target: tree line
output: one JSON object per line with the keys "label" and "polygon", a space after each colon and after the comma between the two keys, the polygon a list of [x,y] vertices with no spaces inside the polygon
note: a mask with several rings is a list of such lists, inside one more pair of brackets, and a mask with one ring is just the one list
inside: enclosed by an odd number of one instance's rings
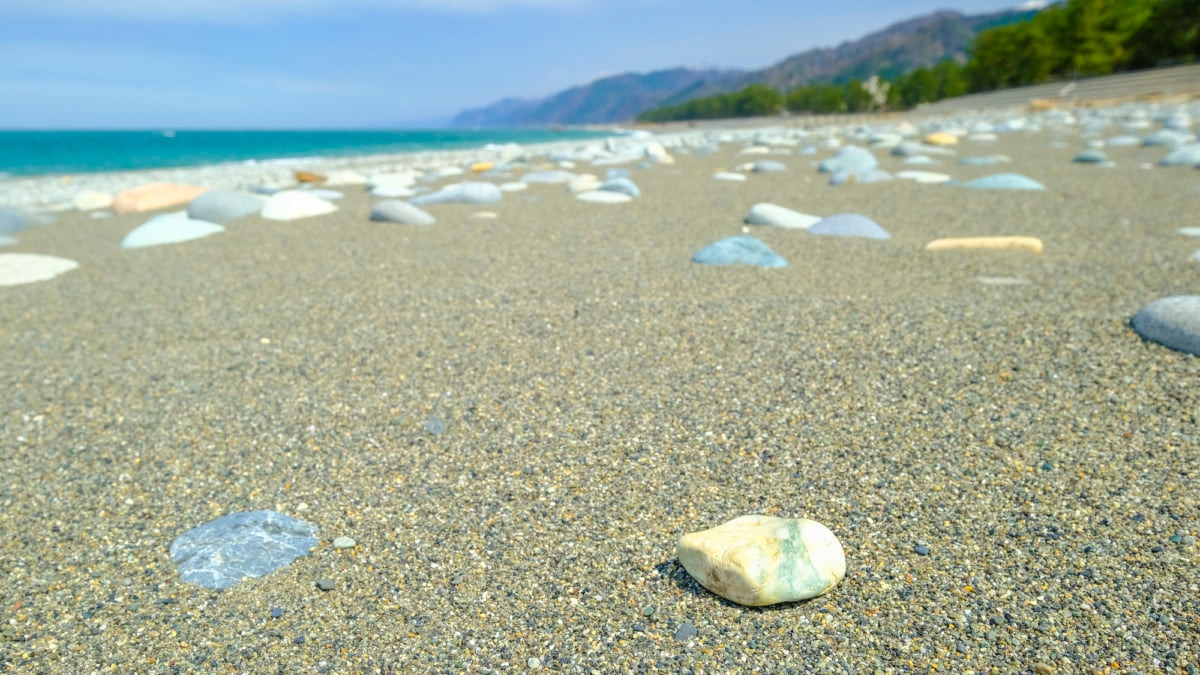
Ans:
{"label": "tree line", "polygon": [[1200,0],[1070,0],[1048,7],[1027,21],[981,31],[975,38],[965,63],[950,58],[931,67],[914,69],[888,82],[875,78],[837,83],[814,83],[783,94],[767,85],[753,84],[737,92],[701,98],[645,111],[637,121],[653,122],[775,115],[783,111],[818,114],[902,110],[950,97],[1069,78],[1103,75],[1121,71],[1196,61],[1200,56]]}

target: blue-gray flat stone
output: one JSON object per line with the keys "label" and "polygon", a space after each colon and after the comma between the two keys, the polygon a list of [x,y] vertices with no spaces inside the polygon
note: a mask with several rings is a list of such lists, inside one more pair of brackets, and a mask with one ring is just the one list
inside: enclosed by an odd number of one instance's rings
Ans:
{"label": "blue-gray flat stone", "polygon": [[399,200],[383,200],[373,206],[370,215],[370,220],[375,221],[390,222],[420,226],[433,225],[437,221],[432,215],[417,207]]}
{"label": "blue-gray flat stone", "polygon": [[1000,157],[993,155],[987,156],[973,156],[963,157],[958,160],[958,164],[966,166],[990,166],[998,164],[1002,161]]}
{"label": "blue-gray flat stone", "polygon": [[833,173],[830,178],[829,185],[836,186],[847,184],[884,182],[893,180],[893,176],[888,172],[881,170],[877,167],[870,167],[862,169],[840,170]]}
{"label": "blue-gray flat stone", "polygon": [[760,160],[755,162],[751,166],[751,171],[756,173],[781,172],[786,170],[786,165],[780,162],[771,160]]}
{"label": "blue-gray flat stone", "polygon": [[1180,146],[1171,151],[1160,163],[1163,166],[1200,166],[1200,143],[1192,143],[1192,144]]}
{"label": "blue-gray flat stone", "polygon": [[857,237],[879,240],[890,239],[890,234],[873,220],[860,214],[846,213],[832,215],[819,221],[808,228],[808,232],[817,235],[823,235]]}
{"label": "blue-gray flat stone", "polygon": [[845,170],[853,170],[870,168],[878,165],[878,161],[871,152],[861,147],[851,145],[841,148],[835,156],[820,163],[819,172],[830,173]]}
{"label": "blue-gray flat stone", "polygon": [[316,527],[286,515],[272,511],[256,511],[229,514],[184,532],[170,546],[169,552],[174,562],[179,565],[181,580],[210,589],[225,589],[243,579],[261,577],[306,555],[318,543]]}
{"label": "blue-gray flat stone", "polygon": [[1020,174],[1008,173],[1001,173],[978,178],[965,183],[963,187],[974,189],[1026,190],[1045,190],[1044,186],[1040,183]]}
{"label": "blue-gray flat stone", "polygon": [[1108,161],[1108,157],[1102,150],[1096,149],[1088,149],[1076,155],[1073,159],[1073,163],[1090,164],[1100,164]]}
{"label": "blue-gray flat stone", "polygon": [[1192,134],[1181,131],[1170,129],[1161,129],[1147,135],[1142,141],[1142,146],[1155,147],[1163,147],[1174,148],[1191,142],[1196,138]]}
{"label": "blue-gray flat stone", "polygon": [[627,195],[631,197],[640,197],[640,189],[633,181],[626,177],[609,178],[596,189],[600,191],[614,192]]}
{"label": "blue-gray flat stone", "polygon": [[179,212],[155,216],[147,222],[128,233],[121,243],[121,249],[131,249],[184,242],[209,236],[224,231],[224,227],[213,223],[189,218],[185,213]]}
{"label": "blue-gray flat stone", "polygon": [[[460,203],[481,205],[498,203],[502,200],[503,194],[499,187],[491,183],[483,182],[465,182],[444,187],[436,192],[411,199],[409,203],[419,206],[430,204],[451,203]],[[528,176],[524,179],[528,182]]]}
{"label": "blue-gray flat stone", "polygon": [[259,213],[266,201],[259,196],[233,190],[217,189],[203,193],[194,199],[187,207],[187,214],[190,219],[217,223],[221,223]]}
{"label": "blue-gray flat stone", "polygon": [[743,264],[774,268],[787,267],[787,261],[773,251],[768,245],[753,237],[746,235],[737,235],[716,242],[705,247],[696,253],[692,258],[693,262],[710,265],[722,265]]}
{"label": "blue-gray flat stone", "polygon": [[525,174],[521,179],[522,182],[533,184],[564,184],[568,183],[575,178],[575,174],[567,171],[555,170],[542,170]]}
{"label": "blue-gray flat stone", "polygon": [[1143,307],[1132,320],[1133,329],[1145,339],[1178,351],[1200,356],[1200,295],[1166,297],[1155,301]]}

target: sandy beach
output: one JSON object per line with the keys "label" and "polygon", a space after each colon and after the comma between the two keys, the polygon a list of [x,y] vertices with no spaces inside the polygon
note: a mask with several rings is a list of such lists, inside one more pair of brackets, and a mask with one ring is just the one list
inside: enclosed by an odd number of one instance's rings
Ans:
{"label": "sandy beach", "polygon": [[[1199,224],[1200,171],[1158,167],[1164,148],[1107,147],[1113,169],[1071,163],[1085,145],[1078,127],[1046,128],[957,145],[958,156],[1003,153],[1013,160],[999,167],[909,166],[877,149],[881,169],[943,171],[962,181],[1004,170],[1040,180],[1046,191],[988,191],[904,181],[831,187],[813,164],[833,153],[744,156],[737,141],[708,156],[671,150],[675,164],[629,169],[643,196],[621,205],[579,203],[562,185],[533,185],[491,206],[429,205],[438,223],[427,228],[369,221],[372,197],[348,187],[336,213],[286,223],[243,217],[218,235],[180,244],[121,251],[119,243],[147,214],[95,218],[70,210],[4,249],[76,259],[80,268],[49,281],[0,289],[0,449],[3,453],[0,669],[12,672],[244,673],[639,672],[700,673],[1088,673],[1195,672],[1200,666],[1200,359],[1141,339],[1129,325],[1138,308],[1164,296],[1200,293],[1199,241],[1175,230]],[[757,610],[726,601],[699,587],[675,559],[676,539],[745,514],[812,518],[830,527],[846,548],[847,576],[830,594]],[[166,548],[182,532],[230,512],[272,509],[318,526],[320,545],[285,568],[219,592],[182,582]],[[820,216],[853,211],[875,219],[893,238],[880,242],[742,224],[749,207],[766,201]],[[697,249],[746,229],[789,261],[785,269],[693,264]],[[923,251],[930,239],[989,235],[1038,236],[1045,251]],[[726,184],[711,175],[765,157],[788,167]]]}

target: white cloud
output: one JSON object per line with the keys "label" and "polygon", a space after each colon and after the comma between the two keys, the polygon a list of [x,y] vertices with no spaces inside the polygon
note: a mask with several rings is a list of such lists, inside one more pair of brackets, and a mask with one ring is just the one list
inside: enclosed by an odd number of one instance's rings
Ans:
{"label": "white cloud", "polygon": [[287,16],[325,14],[361,10],[400,12],[417,10],[447,13],[482,13],[518,8],[561,10],[575,9],[588,4],[591,0],[45,0],[29,1],[0,0],[0,17],[9,16],[99,17],[153,22],[200,21],[215,23],[232,23],[253,22]]}

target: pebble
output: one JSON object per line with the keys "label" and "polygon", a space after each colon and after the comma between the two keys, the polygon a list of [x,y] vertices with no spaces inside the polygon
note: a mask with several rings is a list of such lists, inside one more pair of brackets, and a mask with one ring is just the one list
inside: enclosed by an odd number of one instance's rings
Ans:
{"label": "pebble", "polygon": [[1025,250],[1040,254],[1043,250],[1043,243],[1040,239],[1024,236],[989,236],[987,237],[948,238],[937,239],[929,242],[923,247],[928,251],[935,251],[955,249],[1010,249]]}
{"label": "pebble", "polygon": [[746,235],[735,235],[704,247],[692,257],[693,262],[710,265],[721,265],[744,264],[772,268],[787,267],[787,261],[772,250],[768,245],[753,237]]}
{"label": "pebble", "polygon": [[529,186],[528,183],[521,181],[513,181],[500,184],[499,187],[502,192],[514,192],[527,190]]}
{"label": "pebble", "polygon": [[913,549],[915,553],[921,556],[928,556],[931,552],[929,547],[922,544],[916,544]]}
{"label": "pebble", "polygon": [[947,182],[951,180],[951,176],[941,173],[923,171],[909,170],[896,173],[897,178],[914,181],[918,183],[927,184],[937,184]]}
{"label": "pebble", "polygon": [[315,585],[320,591],[327,592],[334,590],[336,588],[336,584],[334,580],[327,578],[322,578],[315,581]]}
{"label": "pebble", "polygon": [[254,511],[229,514],[186,531],[170,543],[169,554],[179,567],[181,580],[211,589],[224,589],[244,579],[261,577],[308,554],[310,549],[318,544],[317,527],[275,511]]}
{"label": "pebble", "polygon": [[325,184],[327,186],[355,186],[368,184],[369,180],[364,174],[356,171],[343,169],[328,172]]}
{"label": "pebble", "polygon": [[14,234],[27,229],[37,224],[42,220],[39,216],[11,207],[6,207],[0,210],[0,235]]}
{"label": "pebble", "polygon": [[747,180],[747,178],[744,174],[729,172],[718,172],[713,175],[713,179],[734,182],[743,182]]}
{"label": "pebble", "polygon": [[890,239],[891,235],[886,230],[873,220],[863,215],[850,213],[836,214],[822,219],[808,228],[809,233],[820,235],[859,237],[877,240],[883,240]]}
{"label": "pebble", "polygon": [[521,182],[528,184],[568,184],[575,178],[575,174],[569,171],[553,170],[543,170],[541,171],[536,171],[526,174],[521,178]]}
{"label": "pebble", "polygon": [[930,134],[929,134],[924,138],[924,142],[930,145],[939,146],[946,146],[955,145],[959,142],[957,136],[946,132],[935,132]]}
{"label": "pebble", "polygon": [[807,519],[790,519],[748,514],[717,527],[683,536],[677,544],[677,554],[682,565],[696,581],[713,593],[742,605],[761,606],[807,599],[827,593],[844,578],[846,569],[844,551],[836,536],[823,524]]}
{"label": "pebble", "polygon": [[673,639],[678,642],[686,642],[686,641],[696,637],[698,633],[695,625],[691,622],[684,622],[678,626],[673,636]]}
{"label": "pebble", "polygon": [[991,155],[987,156],[973,156],[963,157],[958,160],[959,164],[965,166],[990,166],[1011,161],[1006,156],[1000,155]]}
{"label": "pebble", "polygon": [[1191,143],[1193,144],[1183,145],[1176,148],[1167,154],[1160,162],[1160,166],[1200,166],[1200,143]]}
{"label": "pebble", "polygon": [[829,181],[829,185],[836,186],[850,184],[861,183],[865,184],[890,181],[894,179],[891,174],[876,167],[868,167],[866,168],[840,170],[833,172]]}
{"label": "pebble", "polygon": [[1023,175],[1012,173],[1002,173],[982,177],[967,182],[962,186],[972,189],[1026,190],[1045,190],[1044,185]]}
{"label": "pebble", "polygon": [[610,204],[625,203],[633,200],[630,195],[617,192],[613,192],[597,190],[575,194],[576,199],[583,202]]}
{"label": "pebble", "polygon": [[90,190],[85,190],[75,195],[72,202],[76,209],[83,211],[89,211],[99,209],[103,209],[111,207],[114,201],[113,195],[105,192]]}
{"label": "pebble", "polygon": [[226,229],[218,224],[189,218],[186,211],[157,215],[127,234],[121,243],[121,249],[133,249],[188,241],[205,237],[222,232]]}
{"label": "pebble", "polygon": [[406,202],[398,200],[384,200],[373,205],[370,214],[370,220],[380,222],[390,222],[418,226],[427,226],[436,223],[436,219],[430,214],[421,209]]}
{"label": "pebble", "polygon": [[414,198],[409,203],[420,206],[430,204],[459,203],[483,205],[494,204],[501,201],[503,193],[495,184],[484,182],[465,182],[444,187],[436,192]]}
{"label": "pebble", "polygon": [[153,182],[144,184],[122,191],[115,196],[112,205],[113,210],[119,214],[137,213],[162,209],[185,205],[207,190],[203,187],[160,182]]}
{"label": "pebble", "polygon": [[346,536],[340,536],[335,538],[332,543],[334,548],[339,550],[342,549],[354,548],[356,546],[356,542],[353,538]]}
{"label": "pebble", "polygon": [[635,198],[641,195],[640,188],[630,179],[626,177],[610,178],[599,185],[596,189],[600,191],[606,191],[620,193]]}
{"label": "pebble", "polygon": [[12,286],[48,280],[79,267],[79,263],[73,260],[47,255],[24,253],[7,253],[0,255],[0,286]]}
{"label": "pebble", "polygon": [[1097,149],[1088,149],[1076,155],[1073,159],[1073,163],[1090,164],[1103,164],[1110,160],[1104,151]]}
{"label": "pebble", "polygon": [[750,172],[761,173],[781,172],[786,170],[786,165],[778,161],[766,160],[760,160],[750,164]]}
{"label": "pebble", "polygon": [[816,222],[821,221],[820,217],[802,213],[785,207],[769,203],[760,203],[752,206],[744,219],[745,223],[750,225],[771,226],[792,229],[807,229]]}
{"label": "pebble", "polygon": [[260,213],[266,200],[260,196],[239,191],[223,189],[205,191],[187,205],[187,216],[192,219],[216,223],[223,223],[240,218]]}
{"label": "pebble", "polygon": [[297,190],[284,190],[271,195],[264,204],[260,212],[261,217],[269,220],[288,221],[328,214],[337,210],[337,206],[305,191]]}
{"label": "pebble", "polygon": [[878,161],[870,151],[858,146],[850,145],[841,148],[835,156],[825,160],[819,164],[819,171],[826,173],[836,173],[842,171],[858,171],[872,168],[878,166]]}
{"label": "pebble", "polygon": [[1132,325],[1137,334],[1145,339],[1178,351],[1200,356],[1200,295],[1182,295],[1163,298],[1150,303],[1139,310],[1132,320]]}

